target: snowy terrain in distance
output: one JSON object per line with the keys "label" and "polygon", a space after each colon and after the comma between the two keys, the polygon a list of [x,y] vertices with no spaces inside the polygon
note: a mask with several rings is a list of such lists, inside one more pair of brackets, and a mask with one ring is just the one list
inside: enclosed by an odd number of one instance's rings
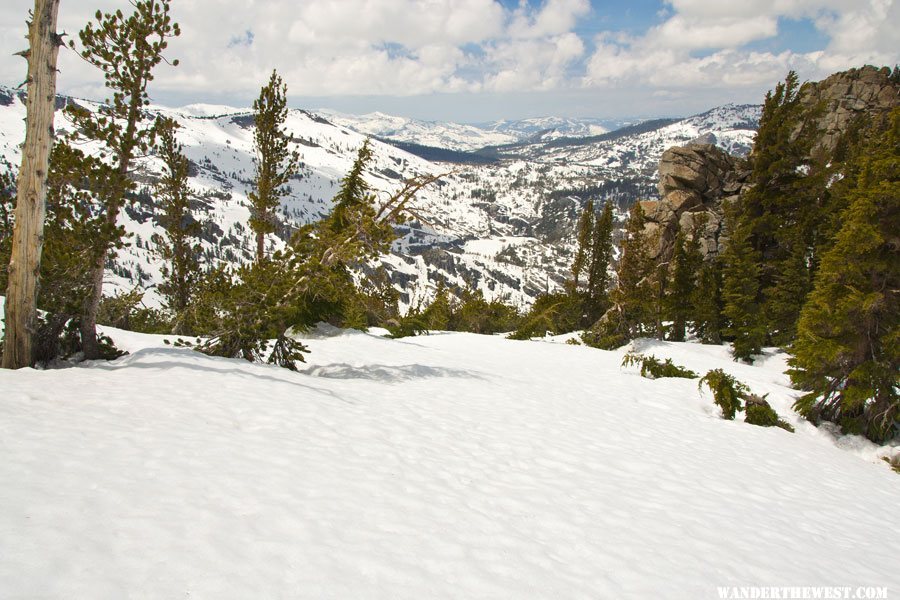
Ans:
{"label": "snowy terrain in distance", "polygon": [[[401,295],[404,308],[430,298],[440,279],[451,287],[473,285],[489,299],[499,298],[525,309],[540,292],[558,290],[568,275],[574,251],[576,222],[587,199],[614,203],[620,223],[627,207],[637,199],[656,196],[656,168],[663,150],[703,136],[734,152],[745,152],[752,141],[759,115],[759,106],[728,106],[662,126],[597,136],[585,125],[583,138],[559,138],[546,134],[536,141],[498,147],[499,158],[491,164],[450,164],[427,160],[384,142],[373,141],[373,159],[365,176],[381,201],[411,176],[448,173],[444,179],[422,191],[415,204],[423,219],[398,229],[399,237],[391,251],[370,266],[384,265]],[[152,111],[174,118],[180,125],[179,137],[192,164],[190,184],[196,192],[191,214],[203,225],[201,240],[206,264],[239,263],[252,259],[256,243],[248,226],[248,193],[253,189],[254,162],[252,113],[245,108],[196,104],[176,109],[152,107]],[[296,226],[316,220],[329,212],[341,178],[348,172],[367,130],[398,119],[381,115],[356,118],[355,124],[364,134],[308,111],[291,109],[286,125],[303,164],[280,208],[279,236],[267,236],[268,252],[282,246]],[[162,280],[155,236],[162,234],[154,184],[162,168],[159,159],[150,157],[140,163],[137,175],[140,194],[120,215],[120,222],[130,234],[107,273],[106,294],[138,287],[147,290],[146,303],[156,305],[155,287]],[[0,170],[19,164],[25,112],[20,93],[0,85]],[[492,124],[508,139],[519,139],[532,128],[563,127],[561,118]],[[417,122],[419,144],[437,136],[449,142],[451,132],[472,126]],[[66,131],[73,127],[57,112],[57,130]],[[91,110],[97,110],[96,102],[73,100]],[[498,142],[495,130],[477,129]]]}

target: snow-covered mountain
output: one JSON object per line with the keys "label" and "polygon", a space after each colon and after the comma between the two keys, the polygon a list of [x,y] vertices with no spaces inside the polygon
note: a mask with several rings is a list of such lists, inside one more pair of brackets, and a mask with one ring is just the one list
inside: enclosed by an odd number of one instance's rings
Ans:
{"label": "snow-covered mountain", "polygon": [[515,120],[504,120],[478,124],[463,124],[448,122],[426,121],[389,115],[377,112],[360,115],[352,115],[320,108],[317,112],[332,122],[364,134],[395,142],[467,152],[475,151],[490,146],[499,146],[569,137],[584,137],[600,135],[629,122],[586,118],[581,119],[553,117],[534,118]]}
{"label": "snow-covered mountain", "polygon": [[414,143],[419,145],[461,151],[472,151],[487,146],[508,144],[517,142],[521,139],[512,133],[490,130],[472,125],[426,121],[389,115],[378,112],[369,113],[364,115],[353,115],[319,109],[317,112],[336,124],[353,130],[363,134],[399,142]]}
{"label": "snow-covered mountain", "polygon": [[[664,149],[703,136],[731,150],[745,150],[751,141],[759,107],[726,107],[661,127],[656,123],[634,125],[618,131],[585,138],[561,138],[495,146],[493,163],[460,165],[429,161],[387,143],[373,140],[373,158],[365,177],[382,196],[398,188],[404,179],[418,175],[446,173],[442,181],[419,194],[417,209],[427,221],[405,224],[391,254],[381,258],[408,307],[428,297],[440,278],[452,285],[479,287],[489,298],[501,297],[524,308],[542,291],[556,289],[566,278],[574,247],[574,225],[587,199],[613,202],[623,210],[639,198],[655,197],[655,167]],[[247,224],[249,214],[247,197],[253,179],[252,115],[248,109],[209,105],[193,105],[176,109],[155,106],[151,109],[175,119],[181,126],[179,137],[193,166],[190,183],[197,193],[195,216],[204,223],[202,242],[209,262],[249,260],[253,254],[253,240]],[[280,208],[281,229],[268,240],[269,250],[282,246],[294,227],[320,218],[328,212],[340,178],[347,173],[365,136],[329,116],[293,109],[286,125],[302,158],[302,166]],[[140,286],[152,291],[161,278],[151,238],[161,231],[158,221],[159,212],[153,202],[153,182],[162,164],[152,156],[140,163],[138,178],[147,193],[121,214],[122,223],[131,235],[109,274],[110,290]],[[18,164],[25,112],[20,93],[0,87],[0,159],[9,167]],[[57,129],[72,128],[58,112]],[[389,120],[379,116],[369,129],[376,129]],[[96,108],[96,103],[75,100],[88,108]]]}
{"label": "snow-covered mountain", "polygon": [[611,130],[617,129],[631,123],[625,120],[586,118],[539,117],[516,120],[501,120],[480,125],[484,130],[506,133],[516,137],[517,141],[546,140],[564,137],[584,137],[600,135]]}

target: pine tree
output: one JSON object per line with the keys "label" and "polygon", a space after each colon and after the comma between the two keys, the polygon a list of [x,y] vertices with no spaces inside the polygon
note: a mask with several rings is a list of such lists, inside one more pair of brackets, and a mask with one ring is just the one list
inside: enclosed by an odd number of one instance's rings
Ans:
{"label": "pine tree", "polygon": [[389,274],[383,265],[380,265],[363,276],[358,285],[358,289],[350,299],[338,326],[348,328],[353,328],[364,330],[372,326],[383,326],[390,321],[395,320],[399,317],[399,305],[400,293],[393,285]]}
{"label": "pine tree", "polygon": [[[93,267],[101,252],[107,248],[107,243],[98,240],[121,239],[121,228],[111,226],[102,211],[103,198],[107,197],[116,179],[115,169],[98,157],[88,155],[61,139],[53,146],[48,177],[47,208],[44,249],[41,266],[41,290],[38,307],[47,314],[39,326],[34,359],[43,364],[61,356],[66,356],[82,350],[77,330],[78,319],[93,290]],[[106,357],[112,349],[108,345],[98,344],[99,351]],[[66,332],[65,339],[60,339],[68,323],[76,327]]]}
{"label": "pine tree", "polygon": [[720,261],[717,257],[703,262],[698,272],[696,286],[690,295],[691,311],[693,322],[693,332],[702,343],[709,344],[721,344],[722,314],[722,303],[721,299],[722,281]]}
{"label": "pine tree", "polygon": [[583,298],[583,294],[576,295],[561,293],[540,294],[535,300],[529,311],[522,319],[515,331],[509,337],[513,339],[525,340],[544,335],[551,332],[555,334],[567,333],[578,329],[583,319],[583,305],[589,299]]}
{"label": "pine tree", "polygon": [[158,152],[164,166],[163,174],[157,185],[158,195],[163,213],[160,223],[165,232],[165,238],[158,236],[154,239],[160,256],[164,262],[161,269],[163,281],[157,288],[173,318],[172,333],[177,334],[191,333],[192,325],[188,313],[195,291],[200,268],[200,248],[197,241],[201,228],[190,212],[190,198],[193,193],[188,184],[189,163],[183,152],[183,147],[176,139],[177,123],[166,119],[159,128],[160,132]]}
{"label": "pine tree", "polygon": [[423,313],[423,317],[425,325],[429,330],[447,330],[450,322],[452,311],[449,292],[443,280],[439,280],[435,293],[435,297]]}
{"label": "pine tree", "polygon": [[[416,211],[409,205],[417,192],[442,176],[430,176],[409,180],[379,207],[375,205],[375,197],[366,184],[363,174],[372,154],[368,141],[360,149],[351,171],[344,177],[331,214],[321,221],[302,227],[295,233],[286,249],[237,269],[218,268],[205,275],[199,286],[196,312],[200,328],[208,337],[197,349],[211,355],[243,358],[252,361],[264,360],[294,370],[306,349],[290,337],[291,330],[306,327],[318,321],[329,320],[346,308],[349,294],[356,293],[349,269],[388,250],[394,235],[393,225]],[[275,339],[273,351],[268,351],[270,339]]]}
{"label": "pine tree", "polygon": [[655,327],[656,319],[655,311],[656,265],[650,254],[651,241],[645,232],[645,215],[638,201],[632,208],[625,230],[625,235],[621,243],[621,257],[617,270],[617,285],[609,294],[611,308],[584,334],[583,339],[586,344],[605,349],[613,349],[622,345]]}
{"label": "pine tree", "polygon": [[622,256],[617,273],[618,284],[614,292],[613,302],[620,307],[631,339],[648,330],[648,324],[655,322],[653,306],[654,302],[654,288],[653,281],[656,266],[650,255],[651,242],[645,231],[646,218],[639,202],[633,206],[625,231],[625,237],[622,243]]}
{"label": "pine tree", "polygon": [[585,325],[592,324],[605,312],[609,304],[608,292],[609,276],[608,272],[613,258],[613,245],[612,241],[613,225],[612,202],[606,202],[600,217],[597,219],[593,234],[587,291],[587,304],[585,312],[587,319]]}
{"label": "pine tree", "polygon": [[[750,227],[737,225],[732,231],[722,258],[724,275],[722,292],[724,316],[728,319],[728,325],[725,331],[733,340],[733,357],[746,362],[752,362],[752,355],[760,353],[766,335],[765,322],[760,312],[759,297],[759,259],[750,242]],[[733,223],[735,218],[731,217],[729,221]]]}
{"label": "pine tree", "polygon": [[28,61],[26,112],[26,136],[18,177],[15,222],[12,238],[6,290],[4,342],[0,364],[3,368],[15,369],[31,366],[33,359],[33,336],[37,325],[38,274],[40,270],[46,202],[48,165],[52,145],[58,49],[62,41],[56,29],[59,0],[35,0],[35,6],[28,24],[29,49],[21,53]]}
{"label": "pine tree", "polygon": [[259,97],[253,103],[255,127],[254,134],[254,143],[256,154],[256,169],[255,190],[249,194],[251,205],[250,227],[255,232],[257,245],[256,260],[261,261],[264,256],[265,235],[274,232],[276,227],[275,209],[279,206],[281,198],[288,192],[287,184],[297,171],[299,163],[299,153],[290,150],[290,136],[283,129],[288,112],[286,96],[287,87],[274,69],[268,83],[261,88]]}
{"label": "pine tree", "polygon": [[0,171],[0,289],[6,290],[7,284],[7,272],[11,251],[12,233],[14,224],[13,215],[15,208],[15,186],[12,172]]}
{"label": "pine tree", "polygon": [[760,311],[769,342],[783,346],[792,339],[801,308],[810,289],[811,277],[818,261],[816,251],[829,212],[823,209],[827,203],[828,185],[833,168],[828,166],[828,157],[812,157],[813,142],[818,133],[810,124],[815,121],[815,110],[805,109],[800,100],[801,86],[793,70],[775,89],[767,94],[753,152],[750,158],[752,188],[742,197],[738,226],[749,229],[749,243],[757,257]]}
{"label": "pine tree", "polygon": [[592,249],[593,234],[595,217],[594,210],[594,205],[592,200],[588,200],[585,205],[580,216],[577,228],[577,247],[571,270],[572,270],[571,294],[578,293],[582,274],[589,265],[588,260],[591,255]]}
{"label": "pine tree", "polygon": [[[112,92],[112,97],[100,106],[96,115],[74,104],[67,107],[79,135],[102,142],[115,164],[114,179],[103,201],[108,232],[115,231],[118,215],[133,185],[129,178],[132,161],[136,156],[147,153],[154,143],[157,131],[153,123],[147,123],[148,117],[144,107],[149,104],[148,85],[153,79],[153,70],[164,59],[163,54],[170,38],[180,35],[180,28],[169,16],[170,0],[133,0],[134,12],[126,17],[119,9],[114,13],[96,13],[96,23],[90,23],[79,33],[81,57],[104,73],[106,87]],[[104,271],[110,253],[121,238],[97,236],[97,244],[104,244],[93,265],[93,290],[85,304],[81,321],[81,340],[86,360],[99,358],[100,351],[96,331],[97,315],[102,295]],[[170,63],[174,66],[179,62],[175,60]],[[73,41],[71,47],[78,51]]]}
{"label": "pine tree", "polygon": [[688,321],[694,318],[694,306],[692,300],[692,294],[695,288],[695,282],[702,265],[698,235],[686,237],[683,231],[679,231],[676,238],[671,260],[672,268],[671,280],[667,290],[665,301],[667,318],[672,321],[670,339],[677,341],[684,341]]}
{"label": "pine tree", "polygon": [[797,338],[792,347],[791,377],[796,387],[810,391],[797,401],[795,408],[816,424],[824,419],[839,423],[846,433],[860,433],[877,442],[889,440],[900,431],[900,397],[897,375],[900,369],[900,229],[900,109],[894,109],[890,128],[875,140],[861,156],[859,173],[848,193],[848,207],[842,215],[843,224],[832,247],[824,256],[812,291],[800,317]]}
{"label": "pine tree", "polygon": [[765,292],[764,305],[766,326],[772,345],[788,346],[795,337],[797,324],[802,307],[811,289],[810,272],[808,253],[804,244],[798,240],[792,246],[787,255],[776,265],[773,283]]}

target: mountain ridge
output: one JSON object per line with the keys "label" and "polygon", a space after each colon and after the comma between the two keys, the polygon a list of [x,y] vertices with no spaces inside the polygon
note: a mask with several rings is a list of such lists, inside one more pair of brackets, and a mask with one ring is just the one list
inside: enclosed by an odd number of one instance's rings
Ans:
{"label": "mountain ridge", "polygon": [[[611,135],[613,139],[568,146],[547,139],[524,145],[519,156],[498,158],[487,164],[456,164],[424,159],[399,147],[396,141],[373,139],[374,158],[365,178],[381,197],[396,189],[404,179],[418,175],[448,173],[438,184],[424,190],[416,202],[429,223],[414,222],[397,228],[399,236],[391,253],[376,262],[386,267],[395,286],[402,291],[402,304],[409,307],[429,297],[440,280],[453,287],[475,286],[489,298],[502,298],[524,309],[542,292],[558,289],[566,279],[574,247],[574,225],[586,201],[613,202],[620,216],[636,199],[656,197],[655,169],[663,149],[707,133],[727,140],[750,140],[753,131],[716,129],[720,124],[741,123],[745,116],[714,120],[699,115],[644,133]],[[175,118],[181,126],[179,138],[192,165],[191,185],[196,191],[195,218],[203,223],[202,243],[207,264],[247,262],[252,256],[247,195],[253,179],[252,110],[225,106],[194,104],[184,108],[150,107],[150,112]],[[301,168],[279,210],[279,235],[267,238],[267,252],[282,247],[295,227],[327,215],[340,178],[346,174],[365,136],[314,111],[291,109],[286,127],[302,157]],[[139,160],[137,175],[141,192],[122,214],[121,223],[131,235],[108,272],[111,292],[138,286],[149,290],[148,301],[156,304],[153,290],[160,280],[158,260],[154,258],[152,236],[161,232],[153,187],[162,166],[156,157]],[[10,168],[19,161],[18,143],[24,135],[24,110],[19,92],[0,87],[0,158]],[[74,101],[95,111],[97,102],[67,98],[58,104]],[[56,127],[62,132],[72,127],[59,112]]]}

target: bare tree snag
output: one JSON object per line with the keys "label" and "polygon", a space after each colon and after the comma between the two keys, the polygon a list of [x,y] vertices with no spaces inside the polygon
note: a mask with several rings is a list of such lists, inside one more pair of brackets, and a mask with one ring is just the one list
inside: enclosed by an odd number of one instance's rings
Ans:
{"label": "bare tree snag", "polygon": [[16,369],[31,366],[33,336],[36,330],[38,281],[42,249],[50,150],[54,134],[53,125],[55,105],[57,61],[60,39],[56,32],[56,26],[59,0],[35,0],[35,7],[29,26],[29,50],[25,52],[28,66],[26,138],[17,183],[17,196],[11,256],[5,307],[5,340],[2,362],[2,368]]}

